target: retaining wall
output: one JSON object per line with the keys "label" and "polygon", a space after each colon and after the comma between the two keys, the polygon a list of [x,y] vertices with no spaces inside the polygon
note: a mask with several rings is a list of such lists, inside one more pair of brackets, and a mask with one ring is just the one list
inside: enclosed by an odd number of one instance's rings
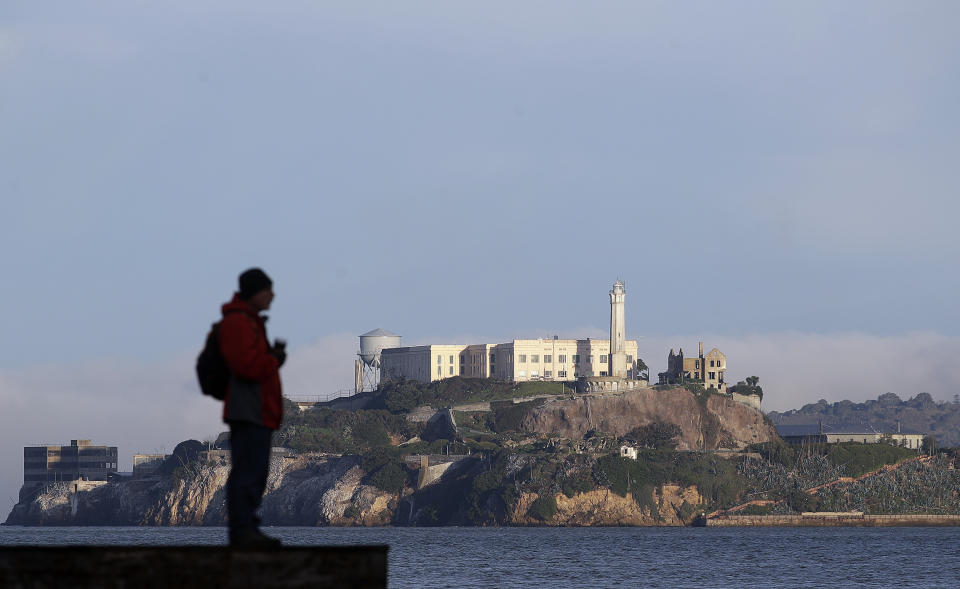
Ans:
{"label": "retaining wall", "polygon": [[867,515],[833,513],[829,514],[781,515],[737,515],[712,517],[705,520],[706,527],[788,527],[811,526],[849,526],[872,527],[903,526],[960,526],[960,515]]}

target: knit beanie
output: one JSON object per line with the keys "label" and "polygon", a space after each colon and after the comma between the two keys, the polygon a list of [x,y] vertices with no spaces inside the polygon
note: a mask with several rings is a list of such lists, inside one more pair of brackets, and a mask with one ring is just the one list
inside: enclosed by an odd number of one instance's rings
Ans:
{"label": "knit beanie", "polygon": [[239,297],[244,300],[248,300],[262,290],[272,287],[272,281],[262,269],[258,268],[250,268],[239,275]]}

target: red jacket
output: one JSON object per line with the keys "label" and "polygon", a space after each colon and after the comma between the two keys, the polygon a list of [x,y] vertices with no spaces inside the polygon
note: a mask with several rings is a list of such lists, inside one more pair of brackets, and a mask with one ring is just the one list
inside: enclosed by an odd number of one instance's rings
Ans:
{"label": "red jacket", "polygon": [[222,355],[232,375],[225,399],[223,418],[225,422],[236,421],[252,422],[275,430],[279,428],[282,418],[282,394],[278,360],[271,354],[265,326],[265,320],[245,301],[235,295],[232,301],[222,306],[223,319],[219,331],[219,342]]}

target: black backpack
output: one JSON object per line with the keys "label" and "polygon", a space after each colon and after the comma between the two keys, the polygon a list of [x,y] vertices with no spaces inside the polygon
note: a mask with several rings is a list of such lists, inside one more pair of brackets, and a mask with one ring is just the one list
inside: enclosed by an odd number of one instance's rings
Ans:
{"label": "black backpack", "polygon": [[207,336],[205,346],[197,358],[196,369],[200,388],[203,394],[221,401],[225,398],[230,378],[230,372],[221,353],[219,343],[219,334],[220,322],[215,322]]}

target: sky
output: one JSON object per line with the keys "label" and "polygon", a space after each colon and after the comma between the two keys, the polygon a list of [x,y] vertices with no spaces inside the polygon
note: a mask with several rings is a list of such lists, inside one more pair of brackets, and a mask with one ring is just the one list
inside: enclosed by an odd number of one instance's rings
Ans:
{"label": "sky", "polygon": [[22,446],[85,438],[120,448],[121,470],[130,470],[133,452],[170,451],[181,439],[212,439],[222,428],[218,404],[198,394],[192,362],[242,270],[261,265],[273,278],[277,295],[268,328],[290,342],[284,389],[291,397],[326,396],[351,387],[358,335],[380,326],[403,336],[405,344],[498,342],[531,337],[604,337],[609,319],[607,292],[617,278],[627,283],[627,332],[654,373],[665,369],[669,348],[719,347],[727,356],[729,381],[759,375],[766,410],[788,410],[819,399],[863,401],[888,392],[950,400],[960,392],[960,345],[957,166],[960,161],[960,4],[951,1],[749,2],[249,2],[7,2],[0,4],[0,368],[0,518],[14,505],[22,476]]}

